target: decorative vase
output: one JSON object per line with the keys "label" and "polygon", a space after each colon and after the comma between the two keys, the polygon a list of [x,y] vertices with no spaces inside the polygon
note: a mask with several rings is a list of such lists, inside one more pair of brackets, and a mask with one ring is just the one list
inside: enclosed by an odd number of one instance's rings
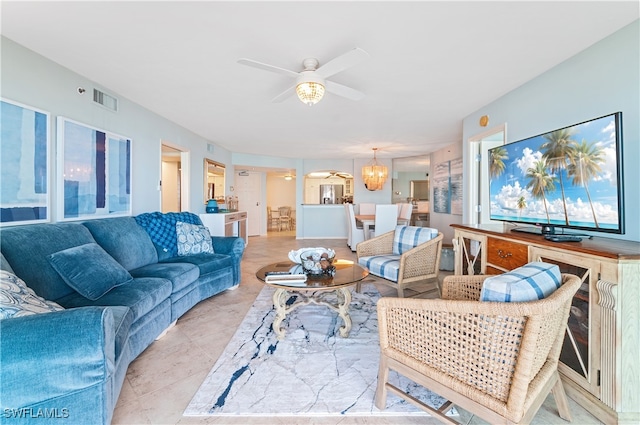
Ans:
{"label": "decorative vase", "polygon": [[219,208],[216,200],[211,199],[211,200],[208,201],[206,207],[206,213],[217,213],[219,212]]}

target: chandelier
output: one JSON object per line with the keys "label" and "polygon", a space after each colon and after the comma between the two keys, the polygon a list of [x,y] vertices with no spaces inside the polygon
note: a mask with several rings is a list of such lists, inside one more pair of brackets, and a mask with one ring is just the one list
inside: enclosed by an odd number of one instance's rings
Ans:
{"label": "chandelier", "polygon": [[325,87],[321,83],[312,81],[306,81],[302,82],[296,86],[296,92],[300,100],[304,103],[311,106],[317,103],[322,99],[325,92]]}
{"label": "chandelier", "polygon": [[378,163],[376,158],[376,154],[377,148],[373,148],[374,154],[373,161],[366,165],[362,169],[362,177],[364,182],[365,188],[371,191],[381,190],[388,176],[388,171],[387,167]]}

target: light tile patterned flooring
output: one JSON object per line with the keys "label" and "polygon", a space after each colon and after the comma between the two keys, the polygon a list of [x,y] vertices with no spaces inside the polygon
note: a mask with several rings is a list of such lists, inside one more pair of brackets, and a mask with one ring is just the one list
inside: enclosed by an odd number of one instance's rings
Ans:
{"label": "light tile patterned flooring", "polygon": [[[225,347],[261,289],[263,284],[255,278],[255,271],[266,264],[286,259],[289,250],[312,246],[322,246],[335,249],[339,258],[355,260],[355,256],[346,245],[345,240],[296,240],[294,231],[270,232],[266,237],[251,237],[242,262],[242,281],[238,289],[224,292],[201,302],[185,314],[165,336],[148,347],[130,366],[114,413],[113,424],[179,424],[278,425],[328,424],[393,425],[435,424],[440,422],[428,417],[212,417],[201,418],[181,416],[183,411]],[[558,416],[553,398],[549,396],[532,423],[537,424],[568,424]],[[601,424],[598,420],[570,399],[574,424]],[[438,297],[434,283],[426,283],[415,294],[408,291],[407,296]],[[462,410],[460,420],[464,424],[486,424],[482,420]],[[396,291],[388,286],[377,284],[381,294],[387,296],[396,296]],[[448,273],[441,272],[441,280]]]}

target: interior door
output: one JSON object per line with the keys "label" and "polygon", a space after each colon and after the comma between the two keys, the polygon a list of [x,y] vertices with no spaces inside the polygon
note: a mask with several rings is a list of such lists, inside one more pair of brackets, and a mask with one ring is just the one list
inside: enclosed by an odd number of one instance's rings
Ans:
{"label": "interior door", "polygon": [[163,142],[161,146],[161,181],[160,185],[161,207],[161,212],[178,212],[188,210],[189,200],[189,183],[188,179],[189,173],[188,169],[189,165],[189,152],[181,150],[179,147],[169,145]]}
{"label": "interior door", "polygon": [[265,208],[262,207],[261,197],[262,193],[262,177],[261,173],[249,172],[239,172],[235,178],[235,187],[234,196],[238,196],[238,206],[239,210],[247,212],[247,236],[260,236],[260,224],[266,219],[263,215]]}

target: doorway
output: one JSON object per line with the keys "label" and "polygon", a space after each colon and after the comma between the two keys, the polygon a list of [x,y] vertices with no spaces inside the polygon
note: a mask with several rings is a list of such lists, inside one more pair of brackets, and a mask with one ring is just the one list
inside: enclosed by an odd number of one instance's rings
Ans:
{"label": "doorway", "polygon": [[189,187],[188,178],[189,174],[188,170],[189,166],[189,152],[185,151],[174,145],[170,145],[163,141],[161,145],[161,168],[160,193],[161,211],[164,213],[185,211],[189,209]]}

